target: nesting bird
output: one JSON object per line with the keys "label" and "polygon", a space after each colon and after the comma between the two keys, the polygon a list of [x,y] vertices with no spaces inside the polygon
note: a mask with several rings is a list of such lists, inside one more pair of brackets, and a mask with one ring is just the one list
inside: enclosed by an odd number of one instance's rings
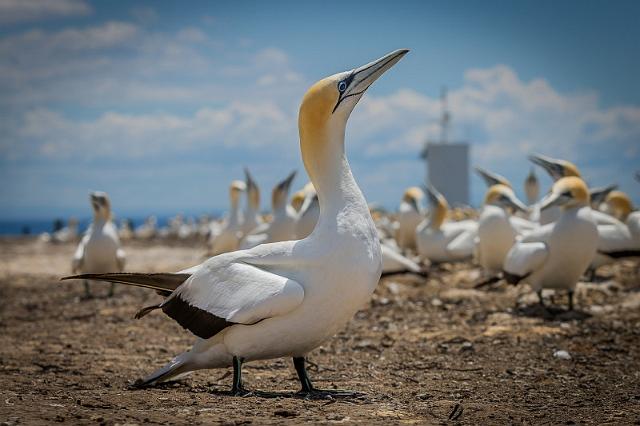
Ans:
{"label": "nesting bird", "polygon": [[397,228],[395,231],[395,239],[399,247],[404,250],[416,250],[416,228],[424,218],[421,209],[421,201],[424,195],[423,191],[418,187],[411,187],[404,191],[403,197],[398,209],[397,220]]}
{"label": "nesting bird", "polygon": [[246,191],[246,184],[241,181],[235,180],[231,182],[229,190],[230,204],[230,208],[228,216],[216,234],[212,233],[210,240],[210,254],[214,256],[219,254],[237,250],[242,237],[243,223],[243,217],[239,207],[240,197],[242,193]]}
{"label": "nesting bird", "polygon": [[535,204],[538,200],[540,188],[539,187],[539,182],[533,168],[531,168],[530,171],[525,180],[524,188],[527,199],[527,204],[531,205]]}
{"label": "nesting bird", "polygon": [[244,170],[246,187],[247,202],[243,221],[241,226],[242,236],[247,235],[264,222],[260,216],[260,192],[257,184],[246,167]]}
{"label": "nesting bird", "polygon": [[82,275],[74,278],[106,280],[156,289],[168,295],[162,303],[142,310],[139,317],[158,308],[199,337],[192,349],[178,356],[166,365],[141,381],[140,385],[154,385],[198,369],[233,367],[234,373],[232,392],[237,395],[245,394],[241,372],[242,364],[247,361],[285,357],[292,357],[304,394],[325,394],[313,387],[305,367],[305,356],[338,331],[371,296],[379,280],[381,272],[381,251],[376,230],[366,202],[352,174],[344,149],[346,123],[353,108],[373,82],[406,54],[408,50],[397,50],[364,66],[323,79],[313,85],[304,96],[299,113],[300,149],[305,167],[317,193],[320,206],[319,220],[313,232],[306,239],[260,245],[250,249],[216,256],[182,273],[170,274],[102,274]]}
{"label": "nesting bird", "polygon": [[476,251],[479,263],[488,277],[502,272],[504,259],[516,240],[518,231],[510,220],[512,211],[520,211],[524,212],[528,209],[516,196],[511,188],[502,184],[491,185],[486,193],[482,210],[478,222],[478,243]]}
{"label": "nesting bird", "polygon": [[541,211],[557,206],[561,208],[561,214],[557,221],[540,227],[525,236],[513,245],[504,262],[504,274],[509,283],[527,282],[537,292],[542,304],[542,289],[567,290],[569,295],[569,309],[573,309],[573,293],[577,282],[589,265],[596,252],[598,241],[598,233],[595,221],[591,213],[589,192],[585,183],[579,177],[563,177],[554,184],[551,193],[541,201]]}
{"label": "nesting bird", "polygon": [[470,258],[473,254],[477,232],[477,223],[472,220],[465,220],[457,222],[445,222],[449,208],[448,203],[442,194],[430,184],[427,188],[427,192],[431,207],[429,219],[423,221],[416,230],[416,238],[418,254],[422,259],[426,258],[433,262],[444,262],[464,260]]}
{"label": "nesting bird", "polygon": [[[89,197],[93,211],[93,221],[80,242],[72,259],[72,273],[77,274],[117,272],[123,271],[125,264],[125,253],[121,247],[117,229],[112,220],[112,215],[110,201],[107,194],[103,192],[92,192]],[[91,294],[88,281],[84,279],[85,296],[90,298]],[[112,283],[109,292],[109,296],[113,295],[114,287]]]}

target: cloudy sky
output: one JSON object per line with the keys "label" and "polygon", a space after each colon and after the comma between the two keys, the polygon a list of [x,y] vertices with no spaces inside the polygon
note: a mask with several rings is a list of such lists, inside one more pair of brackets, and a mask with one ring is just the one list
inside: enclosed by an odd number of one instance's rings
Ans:
{"label": "cloudy sky", "polygon": [[[353,113],[347,129],[347,149],[355,175],[369,200],[395,207],[404,187],[421,183],[425,167],[417,156],[425,140],[437,137],[440,87],[448,86],[454,138],[472,143],[472,163],[497,171],[513,180],[518,190],[530,166],[525,156],[532,151],[575,161],[592,186],[616,182],[640,204],[640,185],[632,177],[640,167],[640,48],[639,2],[564,1],[498,2],[389,2],[381,7],[370,1],[324,2],[126,2],[71,0],[0,0],[0,218],[47,218],[66,214],[88,215],[88,190],[107,190],[119,215],[207,212],[226,208],[228,180],[242,177],[242,166],[248,166],[266,191],[293,169],[303,170],[299,156],[296,122],[298,103],[307,86],[322,77],[358,66],[400,46],[413,51],[372,87]],[[483,183],[472,177],[473,203],[482,199]],[[262,206],[267,209],[270,196],[265,193]],[[300,174],[294,186],[304,185]]]}

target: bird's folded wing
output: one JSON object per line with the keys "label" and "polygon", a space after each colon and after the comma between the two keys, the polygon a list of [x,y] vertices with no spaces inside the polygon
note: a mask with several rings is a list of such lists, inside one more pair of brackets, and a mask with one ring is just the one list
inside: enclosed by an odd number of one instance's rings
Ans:
{"label": "bird's folded wing", "polygon": [[640,249],[640,241],[634,241],[630,232],[626,225],[620,224],[622,225],[598,225],[598,251],[604,254],[634,249]]}
{"label": "bird's folded wing", "polygon": [[[196,308],[231,323],[252,324],[265,319],[285,314],[293,310],[302,303],[304,296],[304,289],[295,281],[241,261],[224,262],[224,256],[218,256],[205,263],[163,303],[163,307],[168,304],[174,299],[184,302],[187,309]],[[173,315],[170,315],[186,328],[190,328]]]}
{"label": "bird's folded wing", "polygon": [[527,276],[542,266],[548,255],[548,246],[543,242],[517,242],[510,250],[505,258],[504,267],[504,271],[514,276],[523,277]]}
{"label": "bird's folded wing", "polygon": [[535,242],[547,242],[549,238],[552,233],[555,223],[548,223],[550,224],[543,225],[523,234],[520,242],[524,243]]}
{"label": "bird's folded wing", "polygon": [[474,251],[477,232],[473,230],[465,230],[458,235],[448,244],[446,248],[447,252],[454,256],[459,257],[465,257],[472,256]]}
{"label": "bird's folded wing", "polygon": [[591,214],[593,218],[599,226],[602,225],[624,225],[619,220],[612,216],[606,213],[596,210],[591,210]]}
{"label": "bird's folded wing", "polygon": [[417,273],[421,272],[421,269],[419,265],[384,244],[381,244],[383,272],[391,272],[407,270]]}

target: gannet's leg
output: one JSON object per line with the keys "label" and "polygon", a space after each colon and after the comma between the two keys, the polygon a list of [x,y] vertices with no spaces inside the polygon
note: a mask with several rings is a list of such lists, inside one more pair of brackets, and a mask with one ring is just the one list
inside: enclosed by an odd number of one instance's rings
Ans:
{"label": "gannet's leg", "polygon": [[571,289],[568,293],[568,307],[569,311],[573,311],[574,307],[574,300],[573,302],[574,295],[574,291],[572,290]]}
{"label": "gannet's leg", "polygon": [[244,389],[242,381],[242,368],[243,358],[235,356],[233,358],[233,381],[231,393],[235,396],[247,396],[250,392]]}
{"label": "gannet's leg", "polygon": [[115,285],[115,283],[111,283],[110,286],[107,297],[113,297],[114,293]]}
{"label": "gannet's leg", "polygon": [[293,363],[302,386],[301,390],[298,394],[303,396],[306,398],[317,398],[319,399],[341,397],[356,397],[364,394],[352,391],[332,390],[319,390],[314,387],[307,373],[305,363],[305,357],[293,357]]}
{"label": "gannet's leg", "polygon": [[92,296],[90,291],[89,284],[88,280],[84,280],[85,295],[84,296],[85,299],[90,299]]}
{"label": "gannet's leg", "polygon": [[546,308],[546,306],[545,306],[542,294],[542,290],[538,290],[537,293],[539,300],[539,304],[544,308]]}

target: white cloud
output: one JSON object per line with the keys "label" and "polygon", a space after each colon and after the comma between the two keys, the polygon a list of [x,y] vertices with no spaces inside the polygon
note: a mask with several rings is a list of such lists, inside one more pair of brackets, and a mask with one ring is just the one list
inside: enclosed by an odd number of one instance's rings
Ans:
{"label": "white cloud", "polygon": [[92,12],[92,8],[83,0],[0,0],[0,24],[12,24],[37,21],[76,16],[85,16]]}

